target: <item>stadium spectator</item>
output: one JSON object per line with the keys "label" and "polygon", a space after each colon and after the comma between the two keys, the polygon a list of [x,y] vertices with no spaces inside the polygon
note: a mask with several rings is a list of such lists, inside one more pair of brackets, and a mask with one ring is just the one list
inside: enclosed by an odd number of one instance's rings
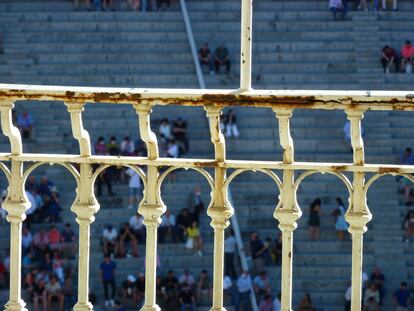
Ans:
{"label": "stadium spectator", "polygon": [[363,301],[364,305],[367,305],[369,300],[372,299],[379,305],[380,303],[380,294],[378,290],[378,288],[375,282],[372,282],[366,290],[364,294],[364,298]]}
{"label": "stadium spectator", "polygon": [[204,296],[208,298],[211,297],[212,293],[212,281],[210,275],[209,275],[207,270],[202,270],[197,285],[197,297],[200,302]]}
{"label": "stadium spectator", "polygon": [[49,245],[49,240],[48,235],[45,229],[42,228],[41,230],[34,235],[33,240],[33,245],[36,257],[38,258],[48,249]]}
{"label": "stadium spectator", "polygon": [[44,280],[40,280],[34,284],[32,295],[33,295],[34,311],[38,311],[39,309],[39,305],[42,304],[43,310],[43,311],[47,311],[48,310],[47,299],[47,291],[45,286],[45,282]]}
{"label": "stadium spectator", "polygon": [[169,10],[170,8],[171,1],[169,0],[157,0],[158,10],[161,10],[164,4],[166,5],[166,9]]}
{"label": "stadium spectator", "polygon": [[369,297],[367,301],[365,303],[363,309],[363,311],[379,311],[380,309],[378,302],[376,301],[374,297]]}
{"label": "stadium spectator", "polygon": [[382,50],[382,54],[381,61],[383,67],[384,73],[389,73],[389,68],[393,63],[395,67],[395,71],[397,72],[399,71],[399,67],[396,51],[391,47],[387,45],[385,45]]}
{"label": "stadium spectator", "polygon": [[159,237],[160,243],[164,243],[167,236],[171,237],[172,241],[176,243],[178,238],[178,234],[176,224],[175,216],[171,213],[169,209],[167,209],[165,213],[162,217],[162,221],[159,227]]}
{"label": "stadium spectator", "polygon": [[[131,255],[134,257],[138,257],[138,245],[136,236],[133,233],[128,222],[125,222],[119,232],[118,237],[118,256],[121,257],[126,257],[124,256],[130,257]],[[127,250],[127,247],[129,247],[129,250]]]}
{"label": "stadium spectator", "polygon": [[121,300],[123,305],[129,305],[132,301],[132,303],[135,307],[138,303],[138,300],[136,284],[136,278],[134,275],[130,274],[127,278],[122,284],[121,286],[120,293]]}
{"label": "stadium spectator", "polygon": [[181,287],[188,286],[192,289],[194,289],[195,285],[195,280],[194,276],[190,273],[188,269],[186,269],[182,272],[184,273],[179,277],[178,283]]}
{"label": "stadium spectator", "polygon": [[[387,9],[387,0],[382,0],[382,8],[385,12]],[[393,10],[396,11],[397,11],[398,7],[398,1],[396,0],[391,1],[393,2]]]}
{"label": "stadium spectator", "polygon": [[345,300],[345,311],[351,311],[351,306],[352,292],[352,288],[351,281],[348,282],[348,286],[347,288],[344,296]]}
{"label": "stadium spectator", "polygon": [[70,223],[66,223],[62,232],[61,233],[62,251],[65,256],[69,258],[74,258],[76,251],[77,246],[75,233],[71,227]]}
{"label": "stadium spectator", "polygon": [[176,140],[172,139],[168,141],[167,148],[167,157],[172,158],[178,158],[180,155],[180,147],[177,142]]}
{"label": "stadium spectator", "polygon": [[60,250],[61,246],[61,239],[62,239],[60,231],[57,229],[55,225],[52,225],[50,229],[47,234],[48,238],[49,245],[48,245],[51,250]]}
{"label": "stadium spectator", "polygon": [[301,301],[299,306],[298,311],[315,311],[315,309],[314,309],[311,297],[309,293],[305,293],[304,296]]}
{"label": "stadium spectator", "polygon": [[345,219],[345,215],[346,211],[344,205],[344,204],[341,198],[337,197],[336,200],[338,206],[333,212],[333,214],[335,218],[335,228],[337,232],[338,240],[343,241],[345,237],[345,233],[348,228],[348,225]]}
{"label": "stadium spectator", "polygon": [[44,195],[43,198],[43,205],[41,208],[44,214],[44,216],[43,220],[46,222],[52,222],[52,223],[61,221],[60,214],[60,213],[62,209],[59,202],[59,197],[58,190],[56,186],[53,186],[50,191],[50,195]]}
{"label": "stadium spectator", "polygon": [[239,134],[239,133],[236,120],[236,116],[233,110],[231,108],[227,113],[225,121],[226,135],[226,137],[230,137],[233,136],[234,138],[238,138]]}
{"label": "stadium spectator", "polygon": [[[115,277],[115,273],[117,265],[114,261],[112,261],[108,254],[105,254],[104,259],[100,266],[101,274],[101,278],[104,289],[105,305],[106,307],[111,306],[113,307],[115,305],[114,301],[116,292]],[[111,288],[111,295],[109,295],[109,285]]]}
{"label": "stadium spectator", "polygon": [[147,152],[146,145],[144,141],[140,138],[137,138],[137,139],[134,144],[135,148],[134,149],[134,154],[137,156],[146,156]]}
{"label": "stadium spectator", "polygon": [[22,229],[22,251],[23,255],[27,254],[31,249],[33,240],[32,235],[29,230],[25,225]]}
{"label": "stadium spectator", "polygon": [[2,261],[0,259],[0,290],[5,289],[6,285],[6,269]]}
{"label": "stadium spectator", "polygon": [[384,297],[385,295],[385,277],[383,273],[381,272],[380,268],[376,267],[375,267],[370,277],[370,282],[376,285],[378,291],[380,296],[380,301],[378,302],[381,306]]}
{"label": "stadium spectator", "polygon": [[129,221],[129,225],[132,232],[135,236],[139,244],[140,243],[144,243],[145,237],[145,231],[146,233],[144,222],[143,224],[144,218],[138,212],[131,216],[131,217]]}
{"label": "stadium spectator", "polygon": [[59,311],[63,311],[64,303],[64,297],[61,290],[61,286],[57,279],[56,275],[52,275],[49,281],[46,286],[47,296],[47,304],[50,308],[52,306],[52,302],[57,301],[59,305]]}
{"label": "stadium spectator", "polygon": [[118,300],[117,299],[114,303],[114,310],[117,311],[125,311],[127,310],[123,307],[122,303]]}
{"label": "stadium spectator", "polygon": [[116,229],[111,225],[113,224],[108,224],[104,230],[103,231],[103,240],[104,254],[112,254],[116,252],[117,250],[117,238],[118,234]]}
{"label": "stadium spectator", "polygon": [[138,304],[140,307],[144,303],[145,291],[145,275],[144,273],[140,273],[138,279],[136,283],[137,291]]}
{"label": "stadium spectator", "polygon": [[62,288],[62,293],[64,297],[64,311],[68,311],[72,310],[73,307],[76,302],[76,294],[74,286],[72,273],[71,272],[66,275],[65,274],[65,279]]}
{"label": "stadium spectator", "polygon": [[189,151],[189,141],[187,135],[187,121],[183,120],[180,116],[174,123],[173,125],[172,132],[175,140],[176,140],[180,147],[180,155],[183,154],[187,154]]}
{"label": "stadium spectator", "polygon": [[197,223],[200,223],[200,215],[204,210],[204,204],[201,195],[201,187],[197,184],[194,188],[193,192],[189,194],[187,204],[188,209],[190,212],[192,216],[193,220],[197,221]]}
{"label": "stadium spectator", "polygon": [[196,301],[193,292],[188,283],[184,283],[180,292],[179,298],[181,309],[181,311],[185,311],[189,309],[192,311],[195,311],[195,305]]}
{"label": "stadium spectator", "polygon": [[226,275],[230,275],[231,279],[236,279],[236,272],[234,264],[235,255],[236,251],[236,240],[234,236],[234,232],[231,228],[228,232],[227,230],[227,236],[224,242],[224,250],[225,256],[224,261],[224,268]]}
{"label": "stadium spectator", "polygon": [[103,0],[103,9],[106,11],[110,10],[113,11],[115,10],[114,4],[114,0]]}
{"label": "stadium spectator", "polygon": [[186,246],[188,249],[192,249],[195,253],[195,255],[202,256],[202,239],[200,229],[199,229],[197,221],[194,220],[191,225],[192,226],[187,228],[187,239]]}
{"label": "stadium spectator", "polygon": [[277,296],[274,300],[273,303],[274,307],[274,311],[281,311],[281,293],[279,292]]}
{"label": "stadium spectator", "polygon": [[141,6],[141,1],[139,0],[129,0],[127,1],[129,5],[130,9],[134,11],[139,11]]}
{"label": "stadium spectator", "polygon": [[274,311],[274,303],[273,303],[271,295],[267,294],[266,294],[263,299],[260,303],[259,307],[259,311]]}
{"label": "stadium spectator", "polygon": [[116,138],[115,136],[111,136],[110,140],[106,147],[106,149],[109,155],[116,156],[120,154],[120,148],[116,140]]}
{"label": "stadium spectator", "polygon": [[34,124],[34,122],[32,116],[26,111],[24,111],[18,115],[17,126],[19,129],[23,139],[28,139],[32,138],[32,132]]}
{"label": "stadium spectator", "polygon": [[159,135],[168,140],[171,138],[172,138],[171,127],[167,118],[163,118],[165,119],[162,119],[159,129]]}
{"label": "stadium spectator", "polygon": [[401,61],[402,71],[405,71],[407,73],[411,73],[414,59],[414,46],[412,46],[411,41],[406,41],[405,45],[402,47],[401,51],[402,59]]}
{"label": "stadium spectator", "polygon": [[263,270],[263,269],[267,262],[269,255],[268,249],[265,245],[260,238],[258,233],[254,231],[251,235],[250,240],[250,249],[251,255],[253,262],[253,273],[258,273]]}
{"label": "stadium spectator", "polygon": [[347,7],[345,7],[342,0],[329,0],[329,10],[332,12],[334,20],[337,20],[337,13],[339,10],[342,14],[342,19],[345,20],[346,18],[347,11]]}
{"label": "stadium spectator", "polygon": [[321,206],[321,202],[320,198],[316,198],[311,204],[309,210],[309,217],[308,222],[310,230],[310,239],[315,241],[319,240],[320,232],[320,224]]}
{"label": "stadium spectator", "polygon": [[187,228],[191,226],[192,220],[192,218],[187,208],[182,208],[184,209],[181,209],[180,213],[177,218],[177,220],[176,222],[179,236],[179,240],[182,242],[184,242],[184,237],[187,233]]}
{"label": "stadium spectator", "polygon": [[176,297],[178,289],[178,285],[179,285],[177,278],[174,276],[174,272],[171,270],[169,270],[166,277],[161,280],[161,286],[164,290],[166,296],[166,300],[172,300]]}
{"label": "stadium spectator", "polygon": [[414,165],[414,158],[412,154],[412,149],[407,147],[404,151],[404,152],[401,157],[401,164],[406,165]]}
{"label": "stadium spectator", "polygon": [[[79,5],[81,0],[74,0],[74,3],[75,11],[78,11],[79,9]],[[90,0],[83,0],[83,1],[85,4],[88,11],[90,10]]]}
{"label": "stadium spectator", "polygon": [[140,194],[141,182],[140,177],[137,172],[133,169],[129,167],[126,171],[126,173],[129,177],[129,185],[128,183],[129,189],[128,209],[133,209],[135,206],[137,209],[139,202]]}
{"label": "stadium spectator", "polygon": [[275,263],[277,265],[281,265],[282,255],[282,234],[281,236],[280,232],[274,240],[270,248],[270,253],[273,263]]}
{"label": "stadium spectator", "polygon": [[261,301],[264,296],[271,293],[270,281],[268,276],[266,272],[265,271],[261,271],[254,279],[253,281],[253,285],[254,291],[259,302],[260,301]]}
{"label": "stadium spectator", "polygon": [[107,147],[105,143],[105,139],[103,137],[99,137],[97,141],[94,146],[96,156],[97,155],[107,155]]}
{"label": "stadium spectator", "polygon": [[414,212],[413,210],[409,210],[404,219],[405,239],[404,237],[405,242],[410,242],[413,237],[414,237]]}
{"label": "stadium spectator", "polygon": [[130,138],[129,136],[125,136],[122,142],[121,143],[121,155],[126,156],[133,156],[134,154],[135,148],[134,143]]}
{"label": "stadium spectator", "polygon": [[248,271],[244,270],[239,278],[238,277],[237,284],[237,289],[238,293],[236,305],[236,311],[240,311],[242,310],[241,306],[243,306],[243,311],[249,311],[251,310],[250,303],[250,293],[252,289],[252,283],[250,275]]}
{"label": "stadium spectator", "polygon": [[410,292],[408,289],[408,284],[405,282],[401,282],[400,287],[399,289],[394,292],[393,297],[394,301],[397,306],[395,311],[407,311],[408,309],[408,301],[410,297]]}
{"label": "stadium spectator", "polygon": [[[223,281],[223,289],[225,298],[230,298],[233,300],[232,280],[229,276],[227,276],[229,275],[224,274]],[[233,303],[235,302],[233,301],[232,301]]]}
{"label": "stadium spectator", "polygon": [[228,50],[223,43],[218,47],[217,47],[214,53],[215,69],[216,73],[220,74],[220,66],[225,66],[225,74],[229,74],[231,65]]}
{"label": "stadium spectator", "polygon": [[200,60],[200,65],[207,65],[209,69],[211,75],[214,75],[214,60],[210,50],[207,43],[204,43],[198,52],[199,62]]}

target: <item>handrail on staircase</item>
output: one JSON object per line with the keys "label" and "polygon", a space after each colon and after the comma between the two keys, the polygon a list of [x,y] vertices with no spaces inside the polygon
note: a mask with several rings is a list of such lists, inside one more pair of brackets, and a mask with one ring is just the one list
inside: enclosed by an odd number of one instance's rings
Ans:
{"label": "handrail on staircase", "polygon": [[205,89],[205,84],[203,75],[201,67],[198,58],[197,49],[196,47],[193,33],[191,23],[188,12],[186,2],[185,0],[180,0],[180,4],[181,10],[186,28],[187,36],[190,46],[193,59],[197,77],[199,86],[201,89]]}

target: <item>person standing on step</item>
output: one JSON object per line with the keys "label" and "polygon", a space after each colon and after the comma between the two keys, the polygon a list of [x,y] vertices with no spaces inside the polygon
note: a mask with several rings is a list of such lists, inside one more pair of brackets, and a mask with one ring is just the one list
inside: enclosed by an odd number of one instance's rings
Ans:
{"label": "person standing on step", "polygon": [[309,210],[309,218],[308,222],[310,230],[310,239],[314,241],[319,240],[320,234],[320,225],[321,205],[321,200],[320,198],[316,198],[311,204]]}
{"label": "person standing on step", "polygon": [[188,198],[188,202],[187,206],[192,216],[193,220],[197,221],[197,223],[200,223],[200,215],[204,210],[204,204],[201,195],[201,188],[199,185],[195,185],[194,189],[192,193],[191,192]]}
{"label": "person standing on step", "polygon": [[233,136],[234,138],[238,138],[239,134],[239,130],[238,129],[236,120],[236,116],[233,110],[231,109],[230,109],[227,114],[225,123],[226,131],[226,137],[230,137]]}
{"label": "person standing on step", "polygon": [[231,277],[232,280],[236,279],[236,272],[234,264],[235,255],[236,251],[236,240],[235,238],[233,229],[229,229],[231,230],[227,231],[227,236],[224,242],[224,251],[225,255],[224,262],[224,266],[225,274]]}
{"label": "person standing on step", "polygon": [[[110,306],[114,307],[115,305],[114,298],[115,300],[116,289],[115,280],[116,262],[112,261],[108,254],[105,254],[104,259],[100,266],[101,274],[101,278],[104,289],[105,302],[105,306],[109,307]],[[111,295],[109,295],[109,285],[111,288]]]}
{"label": "person standing on step", "polygon": [[237,284],[238,295],[236,305],[236,311],[241,311],[243,305],[243,311],[250,311],[251,309],[250,298],[250,293],[252,289],[252,281],[249,273],[246,269],[242,274],[237,281],[236,286]]}
{"label": "person standing on step", "polygon": [[139,175],[138,174],[134,169],[130,168],[129,167],[126,171],[126,175],[130,176],[129,177],[129,182],[128,186],[129,190],[128,209],[138,208],[138,206],[140,199],[141,180]]}
{"label": "person standing on step", "polygon": [[346,211],[343,202],[341,198],[337,197],[336,200],[338,206],[334,211],[333,213],[336,218],[335,224],[335,228],[337,232],[338,240],[343,241],[345,237],[346,230],[348,229],[348,225],[345,219],[345,215]]}
{"label": "person standing on step", "polygon": [[410,73],[412,72],[412,68],[414,61],[414,46],[412,46],[411,41],[408,40],[402,48],[401,51],[402,59],[401,61],[402,71],[405,71],[406,73]]}

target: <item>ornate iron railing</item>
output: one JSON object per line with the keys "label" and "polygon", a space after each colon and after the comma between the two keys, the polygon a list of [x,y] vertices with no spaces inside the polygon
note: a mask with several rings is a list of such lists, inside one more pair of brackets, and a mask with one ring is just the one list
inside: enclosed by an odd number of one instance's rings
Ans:
{"label": "ornate iron railing", "polygon": [[[241,67],[240,90],[197,90],[60,87],[42,86],[0,85],[1,129],[10,141],[11,153],[0,153],[0,168],[6,176],[9,184],[7,197],[3,205],[8,213],[7,219],[10,223],[10,295],[5,311],[26,311],[25,304],[21,298],[21,231],[26,211],[30,205],[24,191],[25,180],[33,170],[43,164],[52,163],[64,166],[73,176],[77,184],[76,198],[71,209],[76,214],[79,227],[78,298],[74,311],[90,310],[94,307],[88,301],[89,269],[90,227],[99,208],[94,192],[94,184],[98,174],[111,165],[132,167],[141,176],[144,186],[144,195],[137,211],[143,216],[146,229],[146,270],[145,302],[142,310],[149,311],[159,310],[156,300],[157,227],[166,208],[160,195],[161,184],[168,174],[179,168],[189,168],[198,172],[206,178],[211,188],[211,200],[208,210],[214,232],[214,273],[212,311],[225,311],[223,304],[223,284],[224,232],[233,213],[233,209],[227,198],[228,186],[237,175],[249,170],[260,171],[272,177],[280,190],[279,201],[274,213],[282,233],[282,311],[292,311],[292,286],[293,232],[302,213],[296,201],[296,193],[300,183],[308,176],[319,172],[336,175],[346,186],[349,193],[349,206],[346,216],[352,238],[352,311],[361,311],[361,300],[363,245],[363,234],[367,231],[366,224],[373,218],[366,203],[367,191],[374,181],[385,174],[402,175],[414,182],[414,166],[371,164],[365,163],[361,124],[364,112],[368,110],[414,110],[414,93],[397,92],[299,91],[260,91],[251,89],[252,0],[242,0]],[[294,146],[290,131],[290,122],[293,111],[299,109],[339,109],[344,111],[351,123],[351,139],[353,151],[353,163],[330,163],[298,162],[294,161]],[[279,137],[283,153],[283,161],[226,160],[225,140],[220,131],[220,115],[223,108],[232,106],[263,107],[272,108],[279,123]],[[215,149],[215,159],[182,159],[160,158],[155,134],[151,131],[150,117],[153,106],[169,104],[204,107],[209,123],[211,139]],[[51,100],[64,102],[70,115],[73,135],[79,144],[80,154],[36,154],[23,152],[22,141],[19,131],[12,123],[12,110],[17,100]],[[91,145],[88,132],[83,128],[82,115],[85,104],[98,102],[133,105],[138,115],[141,139],[147,144],[148,157],[95,156],[91,154]],[[348,179],[344,172],[353,173],[353,181]],[[214,176],[210,175],[205,168],[214,168]],[[367,182],[366,173],[375,173]],[[277,176],[276,171],[283,172],[282,180]],[[295,178],[296,171],[305,172]],[[24,163],[35,163],[25,168]],[[169,167],[161,173],[160,167]],[[99,168],[91,170],[96,163]],[[147,168],[142,170],[135,165]]]}
{"label": "ornate iron railing", "polygon": [[[5,310],[25,310],[25,304],[21,299],[21,229],[29,203],[24,190],[25,179],[36,168],[46,163],[62,165],[72,174],[77,184],[77,195],[71,209],[77,216],[76,220],[79,225],[78,301],[74,310],[92,310],[88,297],[90,227],[99,208],[94,192],[94,184],[98,175],[109,166],[125,166],[133,168],[141,177],[144,187],[144,196],[137,210],[144,218],[147,233],[146,242],[146,289],[144,310],[157,310],[155,286],[156,273],[157,231],[160,219],[166,208],[160,193],[162,183],[168,174],[179,168],[189,168],[201,173],[207,180],[211,188],[211,200],[208,210],[214,232],[214,265],[213,310],[223,310],[223,260],[224,232],[233,213],[233,209],[227,198],[227,191],[232,180],[238,175],[249,170],[263,172],[272,178],[280,190],[279,201],[273,216],[278,219],[283,241],[282,268],[282,311],[291,310],[292,284],[293,232],[302,213],[296,201],[296,193],[301,182],[308,176],[319,172],[333,174],[345,184],[349,193],[349,206],[346,216],[352,238],[352,310],[361,310],[361,282],[363,247],[363,235],[372,216],[366,203],[367,191],[374,181],[386,174],[401,175],[414,182],[414,167],[405,165],[366,164],[364,157],[364,146],[361,131],[361,121],[366,110],[414,110],[414,100],[412,95],[404,92],[290,91],[189,90],[81,88],[40,86],[0,85],[1,131],[10,139],[11,153],[0,153],[1,169],[9,181],[8,194],[3,206],[8,213],[7,219],[11,224],[10,255],[10,298]],[[351,123],[351,139],[353,151],[353,163],[294,162],[294,146],[290,131],[290,122],[293,111],[299,109],[339,109],[344,111]],[[224,107],[235,106],[271,107],[279,123],[279,138],[283,151],[283,161],[265,161],[231,160],[226,159],[225,140],[220,130],[220,114]],[[209,123],[211,139],[215,149],[215,159],[159,158],[157,136],[151,131],[150,117],[153,106],[169,104],[204,107]],[[12,110],[17,100],[52,100],[64,102],[71,117],[72,133],[79,144],[80,154],[44,154],[24,153],[19,130],[12,124]],[[82,115],[85,103],[106,102],[114,104],[133,105],[137,113],[141,138],[147,144],[148,157],[97,156],[91,154],[91,145],[88,132],[83,128]],[[349,180],[343,172],[352,172],[353,180]],[[366,182],[366,173],[376,173]],[[214,168],[214,176],[210,175],[206,168]],[[279,178],[275,171],[283,172],[283,179]],[[295,179],[296,171],[305,171]],[[24,169],[24,163],[33,163],[29,166]],[[97,164],[98,168],[92,171],[92,166]]]}

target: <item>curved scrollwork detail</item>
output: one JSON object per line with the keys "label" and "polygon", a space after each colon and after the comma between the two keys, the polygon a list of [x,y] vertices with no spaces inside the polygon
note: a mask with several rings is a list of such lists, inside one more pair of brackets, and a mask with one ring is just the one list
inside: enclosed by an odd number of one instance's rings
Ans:
{"label": "curved scrollwork detail", "polygon": [[412,182],[414,185],[414,176],[410,174],[400,173],[401,174],[389,172],[391,173],[378,173],[371,177],[365,185],[364,190],[365,195],[367,195],[369,189],[374,182],[380,178],[387,175],[396,176],[401,176],[406,178]]}
{"label": "curved scrollwork detail", "polygon": [[[280,194],[282,193],[282,183],[279,177],[272,171],[268,169],[238,169],[234,171],[233,171],[226,180],[224,186],[225,199],[226,199],[229,204],[231,203],[229,202],[228,201],[228,191],[230,183],[232,182],[234,178],[243,173],[249,171],[256,172],[260,172],[270,177],[276,184],[279,190]],[[280,196],[279,194],[279,204],[278,202],[277,209],[281,204]]]}
{"label": "curved scrollwork detail", "polygon": [[325,173],[333,175],[339,178],[345,185],[349,193],[349,197],[351,197],[353,192],[353,188],[352,184],[347,177],[343,174],[338,172],[324,171],[307,171],[303,173],[296,179],[294,186],[294,193],[296,194],[300,184],[305,178],[311,175],[318,173],[325,174]]}
{"label": "curved scrollwork detail", "polygon": [[10,170],[4,163],[0,162],[0,169],[5,175],[8,182],[9,184],[10,182],[11,173]]}
{"label": "curved scrollwork detail", "polygon": [[[23,184],[25,184],[26,180],[31,173],[37,168],[43,165],[47,165],[47,164],[51,165],[51,166],[55,164],[55,163],[43,162],[39,162],[32,165],[28,168],[25,171],[23,175]],[[79,173],[74,166],[68,163],[56,163],[57,164],[66,168],[74,177],[77,184],[78,186],[79,184],[80,179],[80,175]]]}
{"label": "curved scrollwork detail", "polygon": [[186,170],[190,169],[198,172],[205,177],[211,189],[210,195],[211,199],[210,204],[211,206],[213,196],[214,186],[214,180],[208,172],[201,168],[193,167],[181,168],[183,167],[171,167],[166,170],[166,171],[162,173],[158,179],[157,184],[157,193],[159,201],[159,202],[163,202],[161,196],[161,187],[163,182],[168,175],[172,172],[176,170],[182,169]]}

